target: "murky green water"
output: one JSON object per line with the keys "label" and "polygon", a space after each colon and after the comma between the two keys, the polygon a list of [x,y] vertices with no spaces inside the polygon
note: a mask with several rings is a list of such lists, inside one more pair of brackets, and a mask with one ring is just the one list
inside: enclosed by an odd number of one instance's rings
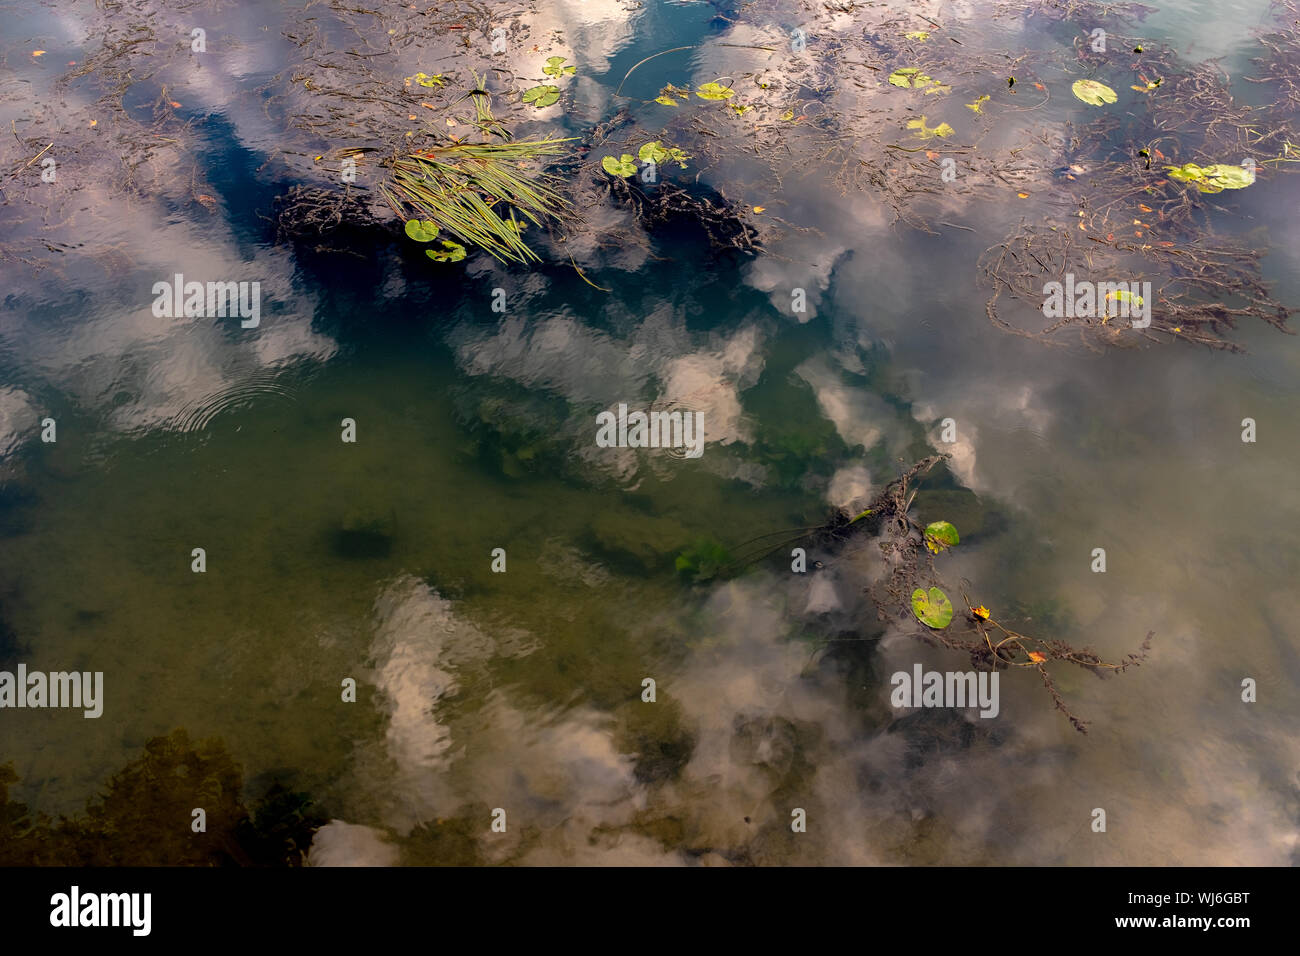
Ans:
{"label": "murky green water", "polygon": [[[745,198],[794,225],[759,257],[713,256],[690,237],[656,241],[653,258],[616,238],[633,225],[590,212],[615,241],[577,254],[596,291],[560,257],[535,269],[505,269],[481,258],[439,267],[397,246],[338,256],[273,243],[264,219],[277,192],[278,113],[255,90],[288,78],[299,8],[247,4],[247,16],[215,18],[201,74],[179,59],[126,93],[129,110],[163,92],[192,113],[182,147],[146,159],[149,191],[123,195],[96,159],[71,160],[48,211],[28,201],[6,213],[15,243],[74,222],[75,247],[7,263],[0,322],[0,668],[103,671],[106,713],[96,721],[62,709],[0,711],[0,756],[21,778],[11,796],[51,815],[75,812],[153,737],[176,729],[223,740],[243,770],[250,800],[276,780],[311,796],[323,817],[374,828],[407,862],[1283,864],[1294,860],[1297,819],[1297,655],[1289,604],[1297,568],[1297,340],[1264,327],[1242,326],[1243,355],[1174,346],[1094,352],[1011,337],[989,324],[973,263],[1024,214],[1012,201],[962,202],[938,217],[967,226],[931,236],[896,226],[870,192],[839,193],[816,168],[797,181],[746,180]],[[914,666],[959,671],[970,663],[880,621],[864,590],[882,571],[872,540],[809,555],[823,567],[793,575],[787,549],[733,579],[695,584],[677,570],[678,556],[824,520],[831,510],[866,500],[908,463],[937,449],[955,459],[917,500],[922,519],[951,518],[964,532],[944,571],[1001,614],[1116,659],[1156,631],[1151,660],[1109,681],[1066,668],[1057,683],[1092,733],[1076,734],[1029,671],[1003,673],[1000,715],[892,709],[888,675]],[[633,82],[639,98],[668,81],[705,82],[757,28],[732,9],[697,3],[634,6],[590,0],[522,9],[527,46],[563,29],[563,52],[580,66],[573,128],[607,115],[622,76],[644,56],[678,45],[701,45]],[[6,4],[4,120],[32,135],[106,115],[88,81],[62,89],[57,119],[38,115],[59,73],[97,48],[92,8],[47,11]],[[660,399],[704,411],[707,445],[700,459],[596,446],[596,413]],[[1224,232],[1258,231],[1279,299],[1297,302],[1295,184],[1281,177],[1234,197]],[[262,323],[154,317],[150,286],[176,273],[261,279]],[[1265,5],[1168,4],[1147,26],[1242,70]],[[973,43],[1050,47],[1051,38],[962,4],[926,7]],[[217,15],[203,8],[156,13],[140,5],[122,13],[183,34]],[[352,847],[322,841],[321,859],[387,859],[368,840]],[[1036,122],[1059,123],[1082,107],[1063,94]],[[792,7],[757,22],[785,32],[798,18]],[[790,314],[791,289],[807,289],[810,313]],[[807,810],[807,833],[790,832],[791,809]],[[941,443],[939,422],[956,419],[957,442]],[[57,420],[57,443],[39,440],[43,418]],[[1245,677],[1258,681],[1258,702],[1240,701]],[[1090,830],[1095,807],[1107,809],[1107,833]],[[507,832],[491,832],[492,809],[506,809]],[[1258,422],[1258,442],[1240,440],[1245,417]],[[1106,574],[1089,569],[1096,547],[1107,550]],[[205,549],[206,572],[191,571],[192,548]],[[655,679],[657,702],[642,702],[643,679]],[[344,678],[357,681],[356,702],[341,700]],[[13,145],[5,169],[30,155]]]}

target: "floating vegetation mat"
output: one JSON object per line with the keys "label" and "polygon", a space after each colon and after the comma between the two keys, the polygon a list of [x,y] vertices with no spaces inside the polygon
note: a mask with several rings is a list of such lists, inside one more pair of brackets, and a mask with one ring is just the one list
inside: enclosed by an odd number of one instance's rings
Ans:
{"label": "floating vegetation mat", "polygon": [[[328,0],[286,32],[300,56],[254,92],[278,133],[260,172],[282,184],[277,227],[282,240],[319,242],[323,227],[386,222],[393,241],[420,243],[435,269],[481,251],[514,266],[554,262],[599,269],[616,247],[654,246],[661,232],[692,220],[716,250],[750,256],[774,253],[781,238],[811,230],[781,204],[786,184],[816,175],[845,195],[867,195],[891,213],[896,228],[988,232],[992,208],[1023,203],[1024,215],[972,265],[988,286],[987,316],[999,329],[1048,342],[1081,340],[1092,348],[1183,341],[1240,351],[1232,333],[1243,320],[1257,319],[1285,332],[1294,309],[1276,300],[1260,269],[1267,243],[1240,233],[1232,211],[1243,189],[1259,190],[1300,162],[1300,15],[1293,0],[1276,3],[1248,76],[1230,78],[1216,61],[1191,63],[1142,28],[1151,6],[1068,0],[1012,0],[992,8],[991,21],[1057,41],[1055,47],[990,53],[959,17],[923,4],[905,12],[845,1],[801,7],[781,0],[758,0],[715,17],[716,35],[644,56],[601,96],[579,95],[585,78],[568,41],[536,2],[361,5]],[[214,208],[216,189],[177,170],[197,169],[198,125],[169,94],[169,79],[192,66],[170,37],[183,34],[183,15],[135,0],[104,14],[103,46],[60,80],[67,91],[97,89],[95,118],[49,103],[6,144],[4,257],[42,269],[71,240],[62,235],[77,187],[35,203],[42,151],[57,139],[63,162],[83,166],[74,181],[112,181],[120,191]],[[1094,274],[1138,276],[1153,286],[1150,324],[1107,315],[1044,317],[1045,285]],[[146,83],[159,94],[147,114],[122,105],[127,91]]]}

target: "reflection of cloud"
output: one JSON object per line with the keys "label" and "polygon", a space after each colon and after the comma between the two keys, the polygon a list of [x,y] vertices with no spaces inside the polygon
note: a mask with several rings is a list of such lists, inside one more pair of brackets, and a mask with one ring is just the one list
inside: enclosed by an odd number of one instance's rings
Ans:
{"label": "reflection of cloud", "polygon": [[729,335],[692,333],[666,304],[619,338],[566,315],[538,318],[507,317],[487,331],[475,323],[463,323],[448,334],[463,369],[469,375],[501,376],[531,388],[553,392],[591,413],[591,418],[571,423],[578,454],[592,466],[631,480],[642,462],[663,466],[661,458],[639,454],[636,449],[597,448],[594,443],[596,413],[625,403],[634,410],[648,407],[692,409],[703,413],[707,448],[749,438],[739,394],[755,382],[762,370],[761,331],[756,325],[744,325]]}
{"label": "reflection of cloud", "polygon": [[[95,303],[75,323],[55,324],[41,321],[31,303],[43,303],[37,277],[19,278],[14,298],[31,310],[27,318],[11,324],[7,340],[21,342],[21,351],[43,376],[87,407],[110,409],[108,423],[123,430],[161,426],[184,419],[187,410],[237,387],[263,370],[303,358],[323,360],[334,352],[333,342],[311,330],[311,305],[292,284],[293,262],[285,253],[268,251],[247,262],[218,237],[185,223],[167,227],[163,241],[151,211],[133,211],[124,203],[105,198],[108,209],[120,209],[123,234],[138,237],[137,266],[107,289],[88,289],[84,301]],[[182,273],[187,281],[259,281],[262,315],[258,328],[242,329],[238,318],[158,317],[152,314],[153,282],[174,281],[174,273]],[[66,286],[61,294],[68,299],[79,290]]]}
{"label": "reflection of cloud", "polygon": [[10,388],[0,388],[0,461],[19,446],[25,435],[34,435],[33,429],[37,423],[37,412],[32,408],[29,395],[21,390]]}
{"label": "reflection of cloud", "polygon": [[391,583],[375,602],[376,634],[370,651],[376,663],[375,682],[382,694],[388,721],[386,736],[388,753],[397,766],[398,777],[392,783],[406,818],[395,822],[407,827],[435,812],[448,797],[446,782],[440,778],[454,757],[452,730],[439,720],[438,705],[458,692],[457,674],[462,667],[482,662],[497,653],[497,644],[479,629],[455,615],[452,604],[415,578],[405,576]]}
{"label": "reflection of cloud", "polygon": [[858,462],[839,468],[832,477],[826,496],[829,503],[843,511],[851,513],[868,505],[873,488],[870,474],[867,468]]}
{"label": "reflection of cloud", "polygon": [[347,823],[340,820],[334,820],[317,830],[313,838],[306,865],[321,867],[350,866],[394,866],[398,861],[398,849],[386,840],[383,832],[369,827]]}
{"label": "reflection of cloud", "polygon": [[840,436],[850,448],[860,445],[869,451],[885,434],[885,423],[893,423],[897,414],[876,394],[864,388],[855,388],[843,382],[838,371],[832,369],[825,358],[818,356],[803,362],[794,372],[812,388],[822,413],[835,425]]}

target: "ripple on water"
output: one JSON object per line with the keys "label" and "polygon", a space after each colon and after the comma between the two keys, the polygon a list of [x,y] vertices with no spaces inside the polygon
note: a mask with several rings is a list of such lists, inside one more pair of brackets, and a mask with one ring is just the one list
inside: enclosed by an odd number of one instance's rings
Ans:
{"label": "ripple on water", "polygon": [[292,404],[298,404],[297,388],[282,382],[280,374],[269,372],[258,373],[188,404],[168,421],[167,428],[172,431],[185,434],[197,433],[205,430],[220,416],[230,411],[246,409],[260,404],[265,400],[286,402]]}

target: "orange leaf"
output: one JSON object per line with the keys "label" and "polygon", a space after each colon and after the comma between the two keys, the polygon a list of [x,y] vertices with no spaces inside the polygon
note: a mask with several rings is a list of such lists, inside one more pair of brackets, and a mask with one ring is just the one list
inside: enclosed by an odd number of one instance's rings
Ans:
{"label": "orange leaf", "polygon": [[32,56],[37,57],[41,56],[47,51],[41,50],[36,50],[32,52]]}
{"label": "orange leaf", "polygon": [[173,108],[182,108],[182,103],[175,101],[170,101],[169,105]]}
{"label": "orange leaf", "polygon": [[1147,206],[1144,204],[1139,204],[1139,209],[1144,212],[1149,213],[1153,211],[1151,207]]}
{"label": "orange leaf", "polygon": [[940,154],[938,152],[931,150],[926,150],[926,155],[928,159],[933,160],[939,157]]}
{"label": "orange leaf", "polygon": [[1038,652],[1029,652],[1028,655],[1031,661],[1037,663],[1041,663],[1047,660],[1046,655]]}
{"label": "orange leaf", "polygon": [[1023,199],[1028,198],[1030,194],[1025,192],[1018,192],[1018,197]]}
{"label": "orange leaf", "polygon": [[989,610],[982,605],[971,609],[974,616],[982,620],[986,620],[989,618],[990,614]]}
{"label": "orange leaf", "polygon": [[1045,91],[1045,87],[1040,83],[1035,82],[1034,85],[1035,88],[1041,91]]}

